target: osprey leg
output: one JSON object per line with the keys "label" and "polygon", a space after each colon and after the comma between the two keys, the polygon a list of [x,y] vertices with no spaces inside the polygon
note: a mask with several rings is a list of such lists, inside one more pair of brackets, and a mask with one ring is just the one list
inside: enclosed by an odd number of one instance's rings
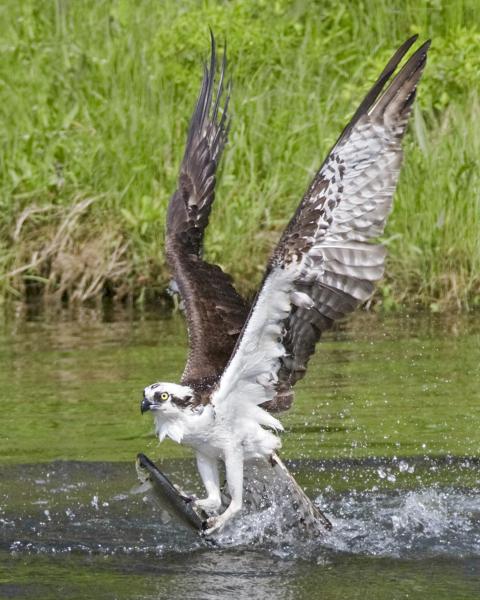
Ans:
{"label": "osprey leg", "polygon": [[207,498],[196,500],[195,505],[200,508],[208,512],[218,512],[221,506],[221,499],[218,468],[218,463],[216,459],[208,457],[198,451],[196,455],[197,467],[204,486],[207,493]]}
{"label": "osprey leg", "polygon": [[208,520],[209,529],[205,531],[207,535],[222,529],[226,523],[230,519],[241,510],[243,501],[243,468],[244,458],[242,448],[227,448],[225,452],[225,462],[226,476],[228,488],[231,497],[231,501],[228,507],[220,516],[212,518]]}

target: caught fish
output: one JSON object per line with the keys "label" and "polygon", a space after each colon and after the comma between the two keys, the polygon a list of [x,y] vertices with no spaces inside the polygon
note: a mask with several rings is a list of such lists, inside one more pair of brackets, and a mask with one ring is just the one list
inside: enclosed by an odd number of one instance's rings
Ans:
{"label": "caught fish", "polygon": [[[305,533],[315,534],[332,528],[331,523],[321,510],[314,504],[301,488],[278,456],[274,453],[268,462],[264,460],[250,460],[245,475],[245,512],[252,514],[270,505],[283,503],[285,509],[284,520],[288,528],[297,527]],[[194,499],[170,481],[150,459],[143,454],[137,454],[137,473],[142,484],[148,483],[153,490],[156,499],[164,510],[176,520],[201,534],[208,528],[207,521],[210,515],[195,506]],[[227,487],[222,492],[222,510],[226,509],[230,501]]]}
{"label": "caught fish", "polygon": [[150,483],[155,493],[156,498],[164,509],[171,515],[179,520],[190,528],[198,532],[203,531],[206,527],[206,520],[208,517],[203,511],[196,509],[192,498],[188,496],[168,479],[148,457],[141,453],[138,453],[136,462],[137,474],[142,484],[146,482]]}

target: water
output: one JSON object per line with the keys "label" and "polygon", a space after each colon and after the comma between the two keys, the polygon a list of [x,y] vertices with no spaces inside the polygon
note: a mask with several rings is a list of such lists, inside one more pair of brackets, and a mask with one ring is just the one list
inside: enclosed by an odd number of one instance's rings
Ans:
{"label": "water", "polygon": [[79,323],[58,316],[11,319],[0,332],[0,598],[180,598],[185,599],[242,598],[480,598],[480,382],[480,327],[474,317],[451,320],[405,317],[382,319],[364,314],[327,337],[316,353],[292,411],[281,419],[286,427],[283,456],[303,487],[333,521],[333,532],[307,539],[302,531],[281,523],[282,498],[275,507],[242,516],[221,536],[222,545],[212,548],[194,534],[166,520],[148,493],[138,491],[133,459],[140,450],[156,459],[169,476],[191,492],[201,492],[190,452],[168,441],[159,446],[152,436],[152,421],[138,412],[142,386],[158,379],[176,380],[186,351],[181,319],[160,320],[154,315],[135,320],[116,318],[108,322],[87,311]]}

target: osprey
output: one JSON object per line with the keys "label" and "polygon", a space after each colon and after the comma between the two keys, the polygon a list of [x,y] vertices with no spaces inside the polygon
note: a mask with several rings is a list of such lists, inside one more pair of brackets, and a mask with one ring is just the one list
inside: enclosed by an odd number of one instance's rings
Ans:
{"label": "osprey", "polygon": [[[314,178],[268,261],[263,280],[251,307],[234,288],[231,277],[202,258],[203,239],[215,194],[216,172],[231,124],[227,113],[232,81],[225,82],[226,52],[223,57],[218,80],[215,41],[212,34],[210,65],[205,67],[202,84],[190,124],[177,187],[169,203],[166,232],[166,257],[185,309],[190,350],[180,384],[157,382],[145,388],[140,411],[152,411],[160,441],[166,437],[195,449],[198,469],[208,496],[196,505],[213,513],[207,534],[221,529],[242,507],[244,461],[253,457],[271,457],[280,446],[281,422],[271,414],[289,408],[293,400],[293,385],[304,376],[308,361],[321,334],[371,296],[375,282],[383,276],[386,249],[371,241],[383,233],[398,178],[402,157],[401,143],[424,66],[430,40],[417,49],[394,77],[395,70],[418,36],[411,37],[395,53],[353,115]],[[218,466],[224,462],[231,502],[225,511],[217,516],[221,503]]]}

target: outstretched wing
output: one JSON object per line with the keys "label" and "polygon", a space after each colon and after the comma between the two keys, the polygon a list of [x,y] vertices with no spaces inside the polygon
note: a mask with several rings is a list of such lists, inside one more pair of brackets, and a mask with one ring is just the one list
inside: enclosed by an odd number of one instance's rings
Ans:
{"label": "outstretched wing", "polygon": [[230,94],[230,83],[225,85],[226,55],[225,50],[218,81],[215,90],[216,56],[215,40],[212,33],[210,66],[205,66],[202,84],[195,109],[190,123],[184,157],[181,165],[177,188],[170,201],[168,209],[166,239],[166,256],[185,307],[189,339],[189,354],[181,382],[207,388],[224,369],[248,314],[248,306],[232,285],[231,277],[223,272],[219,266],[208,263],[202,259],[203,238],[214,199],[217,166],[228,135],[229,123],[227,112]]}
{"label": "outstretched wing", "polygon": [[333,322],[351,312],[371,295],[375,283],[383,275],[385,251],[381,245],[374,244],[369,241],[382,234],[389,213],[402,159],[401,142],[415,96],[415,90],[425,64],[429,42],[420,47],[406,63],[382,94],[385,84],[416,38],[412,38],[401,47],[388,64],[331,151],[309,188],[270,259],[264,280],[230,361],[212,398],[217,414],[230,418],[248,413],[261,424],[279,427],[279,422],[257,406],[272,400],[279,388],[284,389],[294,385],[305,373],[308,361],[322,332],[329,328]]}

